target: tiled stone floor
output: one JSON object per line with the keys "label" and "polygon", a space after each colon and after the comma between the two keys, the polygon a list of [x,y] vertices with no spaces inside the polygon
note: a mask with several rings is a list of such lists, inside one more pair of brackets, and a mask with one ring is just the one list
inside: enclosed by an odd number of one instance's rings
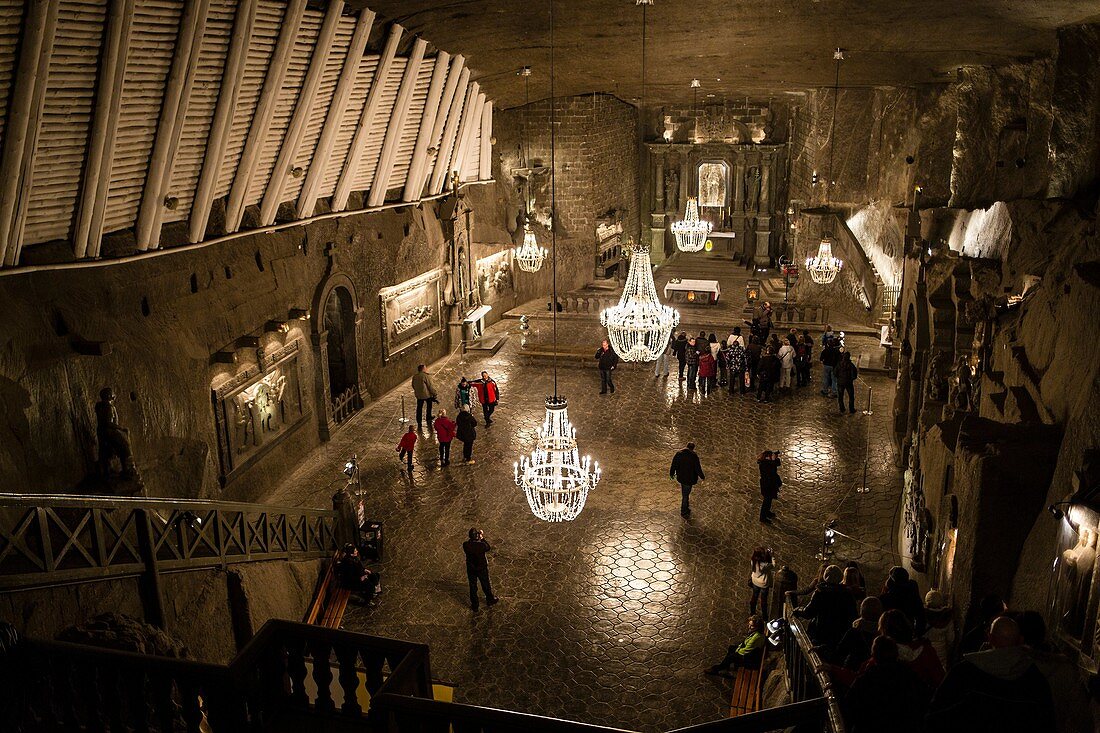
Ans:
{"label": "tiled stone floor", "polygon": [[[818,396],[814,386],[768,405],[722,392],[705,398],[678,390],[677,379],[654,380],[650,366],[631,365],[616,372],[617,393],[600,397],[596,369],[562,368],[558,390],[568,398],[581,449],[599,459],[605,473],[582,515],[574,523],[548,524],[535,520],[512,479],[512,462],[531,448],[553,380],[550,368],[512,365],[520,340],[517,334],[490,360],[463,362],[457,354],[432,368],[446,408],[459,372],[472,376],[486,368],[500,383],[503,396],[491,428],[478,427],[474,467],[455,464],[438,472],[435,437],[427,430],[420,437],[413,479],[401,476],[394,448],[403,429],[397,421],[402,393],[411,407],[411,390],[399,389],[375,402],[314,454],[270,500],[326,507],[346,457],[355,451],[361,460],[369,514],[385,522],[384,593],[375,607],[349,607],[345,628],[430,644],[434,676],[456,684],[455,700],[644,731],[666,730],[725,716],[731,682],[701,675],[741,633],[748,609],[747,562],[754,545],[768,545],[805,580],[816,571],[823,521],[836,514],[839,530],[860,540],[841,539],[834,548],[840,558],[861,560],[874,587],[894,561],[889,550],[901,485],[889,432],[890,379],[871,376],[857,390],[862,410],[868,384],[874,388],[873,415],[839,416],[835,401]],[[501,604],[471,613],[460,545],[472,525],[483,528],[494,549],[489,563]],[[690,440],[696,441],[707,477],[693,492],[691,520],[678,516],[679,490],[666,473],[672,454]],[[773,526],[759,525],[756,454],[766,448],[782,449],[784,485]],[[866,459],[870,494],[851,492],[861,480]]]}

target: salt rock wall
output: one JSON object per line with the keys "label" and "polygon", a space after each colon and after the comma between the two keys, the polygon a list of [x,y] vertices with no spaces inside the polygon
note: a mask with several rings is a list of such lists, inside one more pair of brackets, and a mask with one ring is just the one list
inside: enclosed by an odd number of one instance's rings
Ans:
{"label": "salt rock wall", "polygon": [[[449,248],[437,201],[423,206],[323,220],[266,233],[261,232],[191,250],[80,267],[9,274],[0,279],[0,306],[8,316],[0,327],[0,489],[18,492],[77,491],[95,470],[96,444],[93,407],[103,386],[115,390],[120,423],[127,428],[147,496],[255,499],[277,484],[318,442],[324,405],[317,399],[322,363],[314,338],[323,325],[322,313],[304,321],[288,317],[292,309],[310,310],[330,275],[346,277],[356,295],[360,320],[356,350],[360,382],[365,402],[410,378],[418,363],[434,362],[452,349],[446,328],[399,357],[383,359],[379,290],[447,265]],[[255,362],[257,352],[268,354],[297,343],[304,419],[270,451],[222,487],[211,389]],[[493,183],[467,198],[482,236],[503,238],[502,197]],[[216,363],[217,352],[235,352],[237,364]],[[286,322],[285,332],[264,329],[269,321]],[[240,346],[241,337],[257,338],[258,345]]]}

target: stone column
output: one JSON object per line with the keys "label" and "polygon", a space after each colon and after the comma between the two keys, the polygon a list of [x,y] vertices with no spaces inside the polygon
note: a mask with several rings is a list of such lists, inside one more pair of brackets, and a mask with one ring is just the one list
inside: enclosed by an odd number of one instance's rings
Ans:
{"label": "stone column", "polygon": [[663,158],[654,163],[656,164],[650,170],[654,170],[655,192],[653,212],[662,214],[665,210],[664,183],[664,163]]}
{"label": "stone column", "polygon": [[753,259],[754,264],[757,268],[770,266],[771,261],[770,243],[771,239],[771,212],[769,192],[770,178],[770,170],[773,158],[771,152],[764,152],[761,158],[760,165],[760,189],[758,211],[756,222],[756,248]]}
{"label": "stone column", "polygon": [[741,253],[742,258],[749,245],[746,239],[746,218],[744,210],[744,187],[745,165],[743,152],[738,149],[734,148],[734,161],[732,177],[732,195],[730,221],[730,229],[736,236],[738,241],[731,242],[731,250],[736,253]]}

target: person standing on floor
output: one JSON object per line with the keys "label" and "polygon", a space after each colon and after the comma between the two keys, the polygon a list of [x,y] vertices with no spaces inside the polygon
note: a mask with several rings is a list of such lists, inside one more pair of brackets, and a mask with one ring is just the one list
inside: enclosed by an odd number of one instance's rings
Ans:
{"label": "person standing on floor", "polygon": [[654,377],[668,377],[670,372],[669,369],[669,362],[670,356],[673,352],[674,334],[670,333],[669,341],[667,342],[655,361]]}
{"label": "person standing on floor", "polygon": [[598,362],[601,380],[601,387],[600,394],[606,394],[609,390],[613,395],[615,391],[615,386],[612,379],[612,372],[616,367],[619,361],[619,357],[610,346],[609,341],[604,339],[601,346],[595,353],[595,358]]}
{"label": "person standing on floor", "polygon": [[704,397],[714,391],[717,378],[717,368],[716,361],[709,349],[699,356],[698,374],[700,391]]}
{"label": "person standing on floor", "polygon": [[780,389],[790,389],[792,384],[792,377],[794,369],[795,349],[788,340],[784,340],[778,350],[777,355],[781,362],[779,385]]}
{"label": "person standing on floor", "polygon": [[822,396],[837,397],[837,392],[836,385],[834,379],[834,369],[838,362],[840,357],[839,346],[835,338],[830,338],[824,341],[824,345],[820,356],[820,360],[823,366],[822,387],[820,392]]}
{"label": "person standing on floor", "polygon": [[468,540],[463,543],[463,549],[466,561],[466,569],[469,585],[471,608],[475,612],[479,610],[479,600],[477,589],[479,581],[487,603],[490,607],[499,601],[498,597],[493,594],[486,555],[492,549],[490,545],[485,539],[483,531],[477,528],[470,528],[468,535]]}
{"label": "person standing on floor", "polygon": [[781,369],[781,362],[772,349],[768,348],[757,367],[757,381],[758,385],[757,398],[759,402],[769,402],[773,389],[779,378]]}
{"label": "person standing on floor", "polygon": [[678,364],[678,380],[683,382],[685,373],[686,357],[688,346],[688,340],[685,332],[681,331],[671,343],[671,348],[676,357]]}
{"label": "person standing on floor", "polygon": [[746,347],[747,365],[747,372],[749,376],[749,389],[755,393],[758,387],[757,372],[760,360],[762,356],[762,346],[758,338],[751,334],[748,339],[748,343]]}
{"label": "person standing on floor", "polygon": [[500,391],[498,385],[489,375],[487,371],[481,371],[481,379],[469,381],[475,387],[478,401],[481,403],[486,427],[491,426],[492,422],[491,416],[495,410],[500,396]]}
{"label": "person standing on floor", "polygon": [[699,365],[699,352],[696,346],[696,341],[695,337],[688,339],[685,351],[685,356],[687,367],[687,387],[688,391],[695,391]]}
{"label": "person standing on floor", "polygon": [[727,340],[727,346],[731,346],[735,343],[740,343],[743,348],[746,344],[745,340],[742,334],[742,330],[740,326],[735,326]]}
{"label": "person standing on floor", "polygon": [[848,412],[853,415],[856,411],[854,405],[854,383],[858,375],[858,369],[852,361],[850,352],[845,351],[840,354],[839,360],[834,370],[834,375],[837,391],[837,396],[841,415],[845,413],[843,396],[848,395]]}
{"label": "person standing on floor", "polygon": [[749,583],[752,594],[750,601],[750,615],[756,615],[758,602],[764,619],[769,618],[769,607],[768,596],[773,584],[775,571],[772,550],[759,545],[753,552],[751,558],[751,569]]}
{"label": "person standing on floor", "polygon": [[759,517],[760,522],[770,524],[776,515],[771,511],[772,503],[778,496],[782,481],[778,473],[781,461],[779,451],[768,451],[763,452],[758,458],[758,463],[760,478],[760,489],[762,500]]}
{"label": "person standing on floor", "polygon": [[456,388],[454,402],[454,407],[456,411],[462,409],[463,407],[472,408],[473,403],[476,399],[476,391],[467,378],[462,377]]}
{"label": "person standing on floor", "polygon": [[469,405],[463,405],[460,409],[456,421],[456,436],[463,444],[463,459],[465,464],[473,464],[475,461],[472,456],[473,445],[476,438],[476,429],[477,423],[476,419],[471,412]]}
{"label": "person standing on floor", "polygon": [[440,469],[449,465],[450,448],[451,442],[454,439],[456,431],[456,423],[449,418],[445,410],[441,410],[439,415],[434,422],[434,427],[436,434],[439,447],[440,465]]}
{"label": "person standing on floor", "polygon": [[417,402],[416,412],[417,422],[417,429],[423,429],[424,416],[423,416],[425,405],[427,414],[427,421],[430,427],[433,421],[433,404],[438,401],[435,389],[424,364],[420,364],[417,368],[417,373],[412,379],[412,386]]}
{"label": "person standing on floor", "polygon": [[693,487],[697,482],[705,479],[703,470],[693,442],[689,442],[686,448],[676,453],[672,461],[670,469],[670,477],[680,483],[682,493],[681,516],[688,517],[690,513],[689,497]]}
{"label": "person standing on floor", "polygon": [[804,330],[796,348],[796,355],[797,385],[801,387],[809,385],[811,379],[811,375],[813,344],[813,340],[808,331]]}
{"label": "person standing on floor", "polygon": [[728,371],[729,387],[730,395],[739,390],[743,396],[746,390],[745,374],[747,367],[747,354],[741,342],[736,340],[732,345],[726,347],[724,351]]}
{"label": "person standing on floor", "polygon": [[762,342],[767,342],[771,330],[773,326],[773,322],[772,318],[773,310],[772,305],[768,302],[764,302],[758,328],[760,332]]}
{"label": "person standing on floor", "polygon": [[416,431],[410,423],[407,431],[401,438],[397,447],[397,451],[399,455],[399,460],[405,460],[407,463],[407,468],[411,477],[413,466],[413,451],[418,437]]}

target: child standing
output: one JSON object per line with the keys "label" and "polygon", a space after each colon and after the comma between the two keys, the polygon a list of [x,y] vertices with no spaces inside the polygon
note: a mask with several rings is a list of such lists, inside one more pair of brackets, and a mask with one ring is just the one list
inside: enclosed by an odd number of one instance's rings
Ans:
{"label": "child standing", "polygon": [[410,424],[407,432],[402,437],[397,447],[397,451],[399,454],[399,460],[403,459],[407,461],[407,468],[410,476],[413,468],[413,451],[417,438],[416,429]]}

